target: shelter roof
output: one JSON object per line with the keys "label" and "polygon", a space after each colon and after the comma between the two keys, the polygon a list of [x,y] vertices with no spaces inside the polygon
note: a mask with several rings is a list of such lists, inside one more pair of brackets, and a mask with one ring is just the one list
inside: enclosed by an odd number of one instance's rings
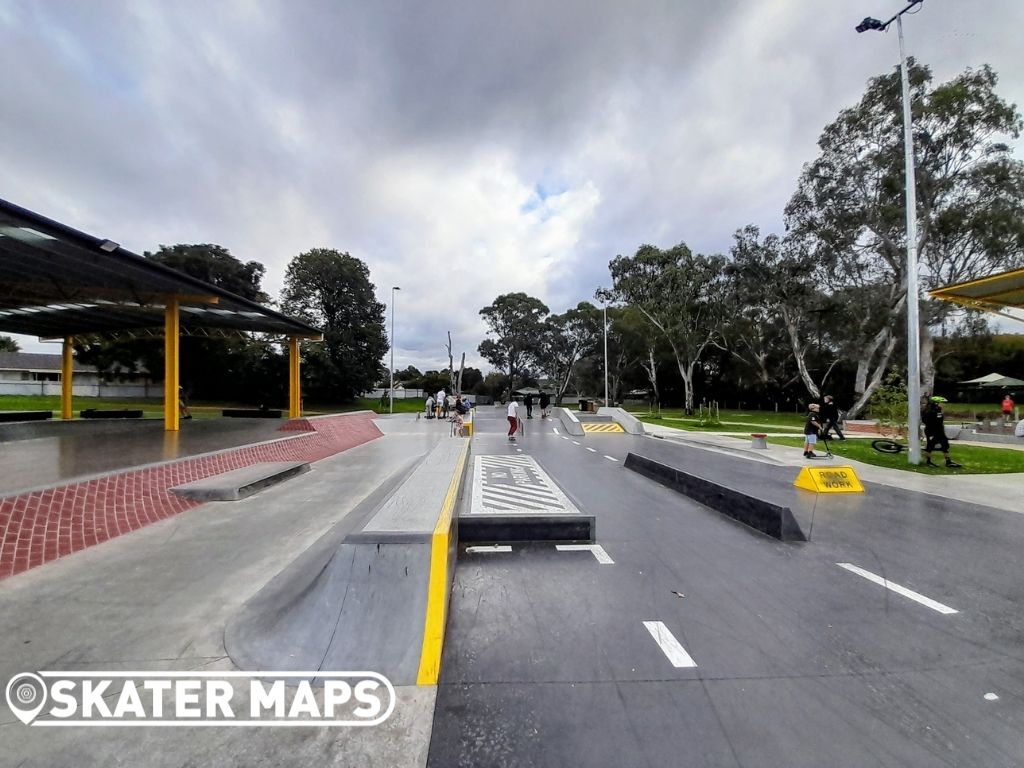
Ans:
{"label": "shelter roof", "polygon": [[[983,310],[1001,313],[1008,309],[1024,310],[1024,269],[1017,269],[974,280],[942,287],[929,292],[932,297]],[[1017,314],[1007,313],[1012,317],[1020,319]]]}
{"label": "shelter roof", "polygon": [[959,384],[983,387],[1005,387],[1020,386],[1024,385],[1024,380],[1018,379],[1000,374],[996,373],[992,373],[974,379],[958,382]]}
{"label": "shelter roof", "polygon": [[0,331],[48,337],[90,334],[162,327],[166,302],[177,296],[180,306],[180,321],[183,329],[214,328],[293,335],[320,338],[321,331],[305,323],[120,247],[117,243],[81,232],[0,198]]}

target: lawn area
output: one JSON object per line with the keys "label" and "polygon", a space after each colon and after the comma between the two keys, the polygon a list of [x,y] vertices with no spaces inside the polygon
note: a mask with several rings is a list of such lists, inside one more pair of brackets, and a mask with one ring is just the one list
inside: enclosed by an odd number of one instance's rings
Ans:
{"label": "lawn area", "polygon": [[[338,405],[329,405],[311,404],[306,406],[305,411],[306,415],[337,413],[366,410],[370,410],[380,414],[389,413],[389,405],[387,400],[382,401],[377,398],[359,398],[351,403]],[[394,413],[412,413],[425,412],[425,399],[394,399]]]}
{"label": "lawn area", "polygon": [[721,421],[701,423],[699,419],[684,415],[682,409],[662,409],[660,416],[644,410],[631,411],[632,414],[644,422],[693,431],[708,431],[712,432],[791,431],[801,434],[805,417],[801,414],[772,412],[721,410],[720,415]]}
{"label": "lawn area", "polygon": [[[947,469],[943,466],[944,458],[940,452],[933,453],[933,461],[941,466],[934,468],[923,465],[913,466],[908,463],[906,452],[894,455],[880,453],[872,448],[870,438],[851,438],[845,441],[831,440],[829,444],[834,456],[847,458],[882,467],[929,474],[988,474],[1024,472],[1024,451],[966,445],[958,445],[955,441],[951,442],[951,458],[964,467]],[[803,444],[802,438],[772,437],[767,442],[780,445],[792,446],[796,452]],[[823,454],[823,447],[820,441],[814,452]]]}

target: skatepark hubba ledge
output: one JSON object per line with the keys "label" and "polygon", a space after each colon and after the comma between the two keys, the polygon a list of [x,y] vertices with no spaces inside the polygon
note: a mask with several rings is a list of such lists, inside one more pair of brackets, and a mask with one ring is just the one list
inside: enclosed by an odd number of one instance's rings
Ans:
{"label": "skatepark hubba ledge", "polygon": [[225,628],[225,647],[235,665],[244,670],[371,670],[387,677],[394,685],[434,685],[438,678],[448,597],[454,572],[457,541],[455,506],[460,495],[469,449],[469,441],[442,441],[425,455],[395,473],[342,522],[335,526],[248,601]]}

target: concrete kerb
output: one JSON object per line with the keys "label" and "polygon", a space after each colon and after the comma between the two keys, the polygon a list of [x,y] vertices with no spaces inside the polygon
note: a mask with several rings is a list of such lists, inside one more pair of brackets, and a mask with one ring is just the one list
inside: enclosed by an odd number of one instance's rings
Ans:
{"label": "concrete kerb", "polygon": [[637,418],[620,407],[598,407],[597,416],[611,417],[613,421],[621,426],[625,432],[629,434],[640,435],[646,434],[644,424]]}
{"label": "concrete kerb", "polygon": [[582,425],[579,420],[572,411],[564,407],[554,407],[552,412],[560,421],[567,434],[575,436],[584,436],[584,431]]}
{"label": "concrete kerb", "polygon": [[384,674],[394,685],[437,684],[450,588],[454,574],[456,543],[454,509],[461,487],[470,441],[442,441],[428,453],[391,477],[372,495],[252,598],[225,631],[225,646],[234,663],[243,669],[368,669]]}

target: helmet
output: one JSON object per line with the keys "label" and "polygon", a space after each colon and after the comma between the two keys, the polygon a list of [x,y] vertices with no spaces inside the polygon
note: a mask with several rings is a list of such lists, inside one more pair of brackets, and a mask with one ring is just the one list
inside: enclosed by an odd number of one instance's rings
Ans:
{"label": "helmet", "polygon": [[929,402],[938,403],[945,403],[949,401],[941,396],[933,396],[929,398]]}

